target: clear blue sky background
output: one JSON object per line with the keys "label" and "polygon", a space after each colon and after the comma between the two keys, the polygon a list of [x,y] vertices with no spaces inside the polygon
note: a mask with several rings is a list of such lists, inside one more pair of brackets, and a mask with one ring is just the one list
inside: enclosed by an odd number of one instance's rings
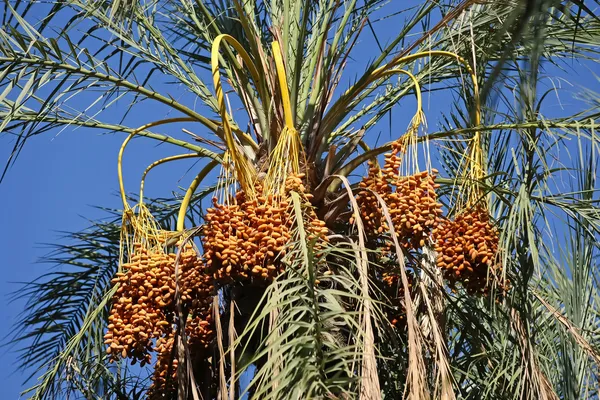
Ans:
{"label": "clear blue sky background", "polygon": [[[24,304],[21,300],[9,304],[10,293],[20,289],[18,282],[32,281],[51,267],[35,262],[49,251],[43,244],[60,242],[60,231],[76,231],[84,229],[89,225],[86,219],[104,218],[106,214],[93,206],[120,208],[116,170],[117,152],[124,138],[123,134],[108,134],[94,130],[68,128],[61,132],[56,131],[32,138],[0,187],[0,248],[2,254],[0,284],[0,336],[8,335],[23,310]],[[155,142],[139,140],[131,145],[125,158],[126,184],[129,191],[137,191],[139,179],[146,166],[156,159],[173,154],[177,150],[166,145],[156,146]],[[167,196],[179,186],[187,186],[195,174],[197,167],[185,174],[193,162],[186,161],[155,169],[147,180],[147,196]],[[15,373],[16,354],[9,348],[1,348],[0,356],[0,399],[16,399],[23,388],[24,374]],[[370,32],[364,31],[341,87],[362,70],[366,62],[377,55],[377,46]],[[436,94],[429,96],[425,93],[425,110],[431,131],[437,131],[442,109],[447,111],[453,100],[449,94]],[[414,111],[414,102],[408,98],[393,111],[392,134],[396,136],[403,132]],[[138,126],[167,116],[164,108],[146,101],[143,112],[130,116],[127,120],[128,126]],[[398,32],[401,22],[411,14],[406,13],[375,24],[382,45]],[[574,83],[584,83],[589,87],[598,89],[598,83],[585,67],[576,67],[581,76],[570,73],[568,79]],[[550,116],[567,114],[573,103],[564,93],[561,98],[566,109],[562,112],[555,99],[549,99],[546,109]],[[184,95],[181,88],[153,83],[154,88],[177,98],[182,97],[189,106],[193,101],[189,95]],[[12,148],[12,138],[0,134],[0,160],[6,160]],[[387,119],[370,133],[374,138],[381,132],[381,141],[388,141],[391,137]],[[156,130],[178,137],[184,137],[179,126]],[[41,8],[38,13],[29,14],[28,19],[32,23],[45,14]],[[398,11],[399,7],[393,4],[387,10]],[[123,101],[113,107],[127,107]],[[406,8],[417,1],[404,2]],[[193,131],[198,126],[185,126]]]}

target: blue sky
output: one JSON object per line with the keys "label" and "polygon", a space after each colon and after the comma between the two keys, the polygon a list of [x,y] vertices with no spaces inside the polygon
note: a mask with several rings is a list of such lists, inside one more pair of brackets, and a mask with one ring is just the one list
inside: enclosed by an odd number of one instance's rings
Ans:
{"label": "blue sky", "polygon": [[[21,287],[17,282],[31,281],[48,270],[51,266],[35,262],[49,251],[45,244],[60,241],[61,231],[77,231],[88,227],[87,219],[105,218],[106,213],[92,206],[120,208],[116,168],[118,150],[124,138],[123,134],[107,134],[93,130],[67,128],[63,132],[53,131],[31,139],[0,187],[0,220],[3,228],[0,232],[0,248],[5,256],[2,262],[3,272],[0,282],[0,336],[8,335],[24,308],[23,301],[9,302],[10,294]],[[137,192],[139,179],[143,170],[154,160],[169,155],[176,154],[177,150],[165,145],[156,146],[154,142],[138,140],[130,145],[124,161],[126,188]],[[160,167],[151,172],[146,185],[146,194],[151,197],[168,195],[179,187],[188,185],[198,167],[187,173],[193,162],[184,161],[164,167]],[[3,399],[16,399],[23,386],[24,375],[16,372],[16,356],[10,348],[1,348],[0,353],[0,382],[4,382],[1,393]],[[356,60],[351,61],[345,83],[361,70],[366,61],[374,58],[377,53],[376,43],[366,30],[354,53]],[[449,94],[424,94],[425,110],[431,132],[437,130],[441,110],[447,110],[453,99]],[[130,115],[126,121],[129,126],[138,126],[167,116],[163,107],[147,101],[143,112]],[[400,104],[393,112],[392,134],[401,133],[414,113],[414,102],[411,98]],[[405,15],[399,15],[375,25],[382,42],[397,33],[399,21],[404,21]],[[598,83],[586,68],[578,67],[581,75],[571,74],[568,78],[575,83],[584,83],[591,88],[598,88]],[[12,148],[12,138],[0,134],[0,160],[6,160]],[[555,100],[549,100],[548,108],[550,116],[568,113],[571,102],[563,99],[563,104],[567,109],[562,111]],[[370,133],[374,138],[381,132],[381,141],[390,140],[389,122],[385,121]],[[174,97],[184,96],[181,88],[157,83],[153,87]],[[181,138],[185,136],[180,129],[184,124],[155,130]],[[39,14],[32,14],[27,18],[32,23],[44,14],[41,9]],[[124,101],[114,107],[127,107]],[[198,126],[184,126],[193,131]]]}

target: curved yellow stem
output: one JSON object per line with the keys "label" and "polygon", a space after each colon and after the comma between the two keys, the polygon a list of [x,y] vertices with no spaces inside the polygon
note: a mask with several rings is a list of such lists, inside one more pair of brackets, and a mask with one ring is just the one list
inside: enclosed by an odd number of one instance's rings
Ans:
{"label": "curved yellow stem", "polygon": [[129,134],[122,144],[119,151],[118,158],[118,174],[120,193],[122,200],[123,206],[125,211],[130,208],[126,198],[126,194],[124,186],[122,168],[122,160],[124,151],[129,142],[133,137],[137,133],[135,132]]}
{"label": "curved yellow stem", "polygon": [[188,154],[183,154],[166,157],[156,161],[149,165],[144,172],[141,179],[140,188],[139,199],[139,203],[143,202],[145,179],[148,173],[154,168],[162,164],[172,161],[185,159],[190,158],[195,158],[203,156],[195,153],[186,153]]}
{"label": "curved yellow stem", "polygon": [[282,57],[281,49],[279,44],[276,40],[272,43],[273,55],[277,71],[281,94],[283,106],[284,113],[285,123],[288,129],[294,128],[293,116],[287,83],[286,72]]}
{"label": "curved yellow stem", "polygon": [[[473,84],[475,107],[474,125],[479,126],[481,122],[481,109],[479,91],[476,75],[468,62],[463,58],[452,52],[432,50],[432,51],[416,53],[403,57],[388,64],[386,64],[376,69],[369,75],[367,79],[358,86],[354,86],[346,91],[340,98],[341,100],[328,113],[328,115],[336,115],[337,110],[345,108],[349,105],[352,100],[372,83],[377,80],[384,78],[394,70],[399,71],[396,67],[418,59],[433,56],[443,56],[453,58],[463,65],[469,74]],[[478,133],[476,133],[476,141],[479,141]],[[417,80],[412,76],[413,82]]]}
{"label": "curved yellow stem", "polygon": [[239,151],[233,137],[232,128],[229,121],[230,119],[224,97],[219,68],[219,51],[221,43],[225,42],[232,46],[239,54],[244,61],[246,66],[256,85],[263,102],[265,98],[259,87],[260,78],[257,70],[249,55],[238,41],[230,35],[222,34],[216,37],[212,45],[211,54],[211,66],[216,96],[219,107],[219,112],[221,116],[225,139],[225,143],[231,154],[238,180],[242,188],[247,191],[252,191],[252,183],[256,174],[253,167]]}
{"label": "curved yellow stem", "polygon": [[422,97],[421,88],[419,83],[416,77],[410,72],[405,70],[399,69],[390,69],[381,73],[381,78],[388,76],[386,75],[404,74],[408,76],[412,81],[415,87],[415,95],[417,99],[417,111],[414,116],[412,120],[420,120],[420,116],[422,113]]}
{"label": "curved yellow stem", "polygon": [[149,123],[141,126],[132,131],[124,141],[121,146],[119,151],[118,158],[118,175],[120,192],[123,204],[125,210],[130,208],[126,198],[126,194],[124,186],[122,167],[122,161],[125,148],[133,137],[140,132],[152,127],[170,123],[185,122],[195,122],[198,120],[196,118],[186,117],[180,117],[174,118],[160,120]]}
{"label": "curved yellow stem", "polygon": [[201,182],[208,174],[218,163],[216,160],[211,160],[199,173],[192,182],[186,192],[180,206],[178,214],[177,221],[176,230],[179,232],[183,232],[185,228],[185,217],[189,204],[194,193]]}
{"label": "curved yellow stem", "polygon": [[[214,67],[219,64],[219,50],[222,42],[225,42],[234,48],[242,59],[256,86],[256,88],[263,103],[266,103],[266,95],[260,86],[260,75],[255,65],[250,56],[239,42],[233,37],[227,34],[220,34],[215,39],[212,45],[211,52],[211,65],[213,69],[213,80],[215,73]],[[220,85],[220,74],[217,68],[217,72],[219,77],[219,87]]]}
{"label": "curved yellow stem", "polygon": [[[415,86],[415,94],[417,98],[417,112],[414,117],[419,116],[422,112],[422,96],[419,82],[415,76],[411,72],[397,68],[393,68],[389,69],[382,67],[373,72],[361,86],[359,87],[358,92],[362,91],[372,83],[378,80],[383,79],[396,74],[404,74],[408,76]],[[345,108],[348,107],[353,98],[349,97],[350,92],[357,90],[356,88],[351,88],[341,96],[342,101],[336,104],[332,110],[327,114],[335,114],[335,109]]]}
{"label": "curved yellow stem", "polygon": [[433,50],[431,51],[417,53],[400,58],[390,65],[385,65],[375,70],[373,74],[381,73],[390,68],[413,61],[417,59],[433,56],[443,56],[453,58],[463,65],[469,74],[473,84],[475,107],[475,118],[474,123],[476,127],[481,124],[481,107],[480,102],[479,89],[476,75],[468,62],[462,57],[452,52]]}
{"label": "curved yellow stem", "polygon": [[270,155],[269,166],[264,183],[265,193],[281,195],[285,192],[285,183],[289,173],[296,174],[300,173],[300,156],[304,154],[301,142],[300,137],[294,126],[294,117],[289,94],[286,72],[279,43],[275,40],[272,44],[272,52],[277,72],[284,116],[284,125],[273,150]]}

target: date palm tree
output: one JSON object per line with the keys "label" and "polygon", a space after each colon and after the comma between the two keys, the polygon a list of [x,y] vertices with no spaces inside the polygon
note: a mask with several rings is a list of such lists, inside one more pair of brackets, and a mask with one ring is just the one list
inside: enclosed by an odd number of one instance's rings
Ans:
{"label": "date palm tree", "polygon": [[[21,365],[38,379],[25,394],[33,399],[238,398],[482,399],[574,399],[599,397],[600,301],[597,239],[600,227],[596,177],[598,148],[598,95],[583,89],[573,113],[548,111],[545,103],[558,91],[542,89],[542,81],[598,64],[600,22],[594,1],[529,0],[418,2],[397,3],[380,0],[323,0],[69,1],[37,2],[6,0],[0,33],[0,134],[11,135],[15,144],[3,176],[31,137],[58,129],[84,128],[124,135],[118,159],[123,210],[107,210],[108,218],[70,236],[70,244],[58,244],[45,261],[67,266],[26,285],[20,295],[28,299],[28,309],[15,328],[14,340],[20,347]],[[182,153],[155,161],[143,174],[165,163],[197,158],[197,174],[184,194],[144,200],[142,184],[138,195],[126,192],[120,165],[132,138],[177,146]],[[138,295],[161,280],[136,263],[155,256],[165,258],[167,291],[155,300]],[[397,104],[417,109],[403,113],[410,126],[383,145],[376,136]],[[454,102],[428,118],[440,121],[439,132],[426,129],[422,93],[424,88]],[[124,340],[116,327],[137,298],[145,298],[143,314]],[[169,124],[183,126],[186,141],[160,132]],[[372,34],[378,49],[356,51],[362,39]],[[377,32],[377,20],[395,21],[393,34]],[[163,119],[143,113],[149,102],[164,108]],[[150,339],[142,344],[140,322],[151,324]],[[261,207],[269,210],[259,226],[251,222]],[[368,60],[350,81],[348,74],[359,59]],[[143,126],[131,125],[132,115],[145,116]],[[251,256],[244,245],[258,243]]]}

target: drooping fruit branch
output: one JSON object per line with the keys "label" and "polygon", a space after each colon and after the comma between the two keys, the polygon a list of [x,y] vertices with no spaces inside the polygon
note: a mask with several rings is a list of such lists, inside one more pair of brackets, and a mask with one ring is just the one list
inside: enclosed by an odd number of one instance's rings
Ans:
{"label": "drooping fruit branch", "polygon": [[148,123],[137,128],[132,132],[128,136],[124,141],[121,146],[118,155],[118,174],[120,193],[122,199],[124,210],[130,209],[126,196],[126,192],[124,186],[122,167],[122,163],[124,152],[127,146],[133,137],[137,135],[138,133],[153,127],[166,124],[182,122],[197,122],[196,118],[186,117],[179,117],[177,118],[173,118],[160,120]]}
{"label": "drooping fruit branch", "polygon": [[300,159],[304,154],[299,134],[295,128],[287,83],[286,70],[283,61],[280,47],[278,42],[274,41],[272,44],[273,57],[275,61],[281,94],[282,105],[284,116],[284,126],[277,140],[277,144],[270,155],[269,165],[264,184],[265,193],[280,196],[284,194],[288,174],[295,175],[300,174]]}
{"label": "drooping fruit branch", "polygon": [[196,158],[200,156],[195,153],[185,153],[187,154],[182,154],[166,157],[156,161],[149,165],[145,170],[142,175],[140,183],[139,202],[143,202],[143,198],[145,182],[145,179],[148,173],[153,169],[158,166],[168,162],[186,159],[191,158]]}
{"label": "drooping fruit branch", "polygon": [[176,228],[177,232],[183,232],[185,225],[185,218],[189,204],[194,193],[200,184],[212,169],[218,165],[218,162],[215,160],[211,160],[198,174],[192,182],[186,192],[180,206],[177,218],[177,224]]}
{"label": "drooping fruit branch", "polygon": [[211,56],[211,66],[215,91],[223,126],[225,144],[233,162],[236,178],[242,188],[248,195],[253,196],[253,183],[257,174],[254,164],[248,158],[244,153],[235,140],[233,135],[222,86],[219,68],[220,58],[219,50],[222,42],[225,42],[235,48],[239,55],[243,60],[255,83],[260,96],[264,104],[268,104],[266,94],[261,88],[259,74],[256,67],[248,54],[243,48],[241,44],[231,36],[226,34],[220,34],[214,41],[212,45]]}

